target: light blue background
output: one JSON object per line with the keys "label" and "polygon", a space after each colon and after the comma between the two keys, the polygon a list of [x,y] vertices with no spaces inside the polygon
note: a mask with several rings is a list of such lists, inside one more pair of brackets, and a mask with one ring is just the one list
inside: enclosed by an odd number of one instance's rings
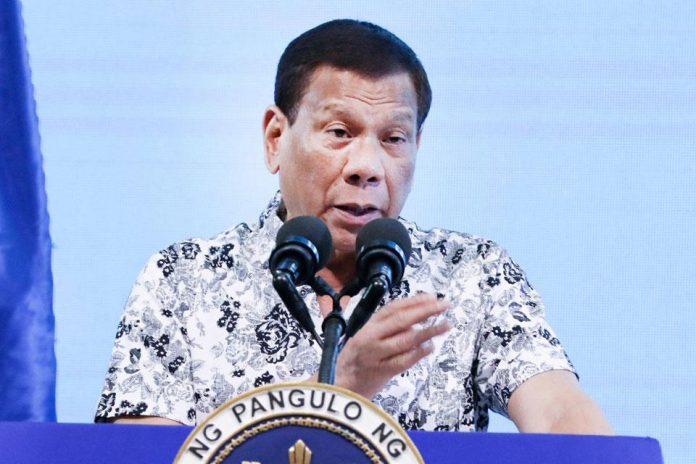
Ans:
{"label": "light blue background", "polygon": [[[253,221],[277,187],[276,180],[266,173],[262,160],[261,115],[271,101],[275,66],[286,43],[304,30],[334,17],[355,17],[376,22],[395,32],[416,50],[429,73],[434,93],[433,109],[426,124],[414,190],[404,214],[424,226],[442,226],[486,236],[503,244],[523,267],[546,300],[549,317],[579,371],[584,388],[600,403],[618,434],[658,437],[668,463],[687,463],[696,455],[695,355],[696,245],[696,2],[548,1],[452,2],[350,1],[338,6],[309,2],[136,1],[103,2],[24,0],[24,14],[42,137],[53,239],[58,368],[58,415],[61,422],[88,422],[92,419],[120,313],[134,278],[149,255],[178,239],[211,235],[241,221]],[[514,431],[512,424],[502,419],[493,421],[492,431]]]}

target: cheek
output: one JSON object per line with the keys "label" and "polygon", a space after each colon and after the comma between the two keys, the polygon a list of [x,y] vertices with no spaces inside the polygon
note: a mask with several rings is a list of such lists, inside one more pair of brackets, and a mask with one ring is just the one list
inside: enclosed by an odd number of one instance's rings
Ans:
{"label": "cheek", "polygon": [[287,149],[280,165],[279,180],[288,211],[291,217],[305,214],[320,215],[327,195],[336,176],[336,172],[341,172],[337,167],[337,158],[329,156],[319,147],[314,146],[310,143],[297,140],[286,147]]}
{"label": "cheek", "polygon": [[279,162],[279,170],[281,186],[295,190],[296,186],[301,185],[297,181],[300,174],[307,171],[310,158],[306,153],[306,148],[293,137],[283,148],[283,152]]}
{"label": "cheek", "polygon": [[408,162],[397,166],[390,177],[389,190],[392,206],[396,211],[392,212],[398,214],[403,206],[411,189],[415,168],[415,162]]}
{"label": "cheek", "polygon": [[298,143],[294,150],[296,161],[294,171],[298,178],[304,189],[308,189],[321,190],[325,189],[335,181],[336,177],[340,175],[342,159],[341,153],[333,152],[322,145],[320,140],[315,140],[316,137],[308,136],[307,140]]}

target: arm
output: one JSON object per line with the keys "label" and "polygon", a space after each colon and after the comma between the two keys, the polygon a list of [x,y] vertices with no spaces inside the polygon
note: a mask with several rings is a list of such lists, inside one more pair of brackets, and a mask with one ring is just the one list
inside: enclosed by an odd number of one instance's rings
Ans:
{"label": "arm", "polygon": [[[192,423],[193,393],[189,387],[190,369],[190,353],[186,337],[181,328],[186,325],[176,313],[178,302],[191,303],[180,295],[167,277],[179,270],[180,265],[173,267],[173,262],[180,261],[177,249],[171,247],[152,256],[137,278],[127,302],[117,331],[109,367],[95,417],[96,422],[141,423],[164,423],[160,415],[185,424],[188,417]],[[188,397],[177,392],[191,392]]]}
{"label": "arm", "polygon": [[170,419],[154,416],[121,416],[114,418],[111,422],[119,424],[130,424],[153,425],[185,425],[180,422]]}
{"label": "arm", "polygon": [[582,391],[576,378],[570,371],[552,370],[535,375],[518,387],[511,396],[508,405],[508,413],[521,432],[544,433],[584,434],[610,435],[614,433],[601,410],[595,402]]}

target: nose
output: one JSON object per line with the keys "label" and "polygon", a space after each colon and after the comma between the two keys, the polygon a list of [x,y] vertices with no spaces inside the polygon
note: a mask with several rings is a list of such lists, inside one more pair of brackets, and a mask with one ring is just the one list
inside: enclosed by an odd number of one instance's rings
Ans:
{"label": "nose", "polygon": [[353,145],[354,150],[348,153],[346,162],[343,169],[343,175],[344,179],[348,184],[362,188],[379,185],[384,180],[383,151],[379,141],[364,139],[362,143]]}

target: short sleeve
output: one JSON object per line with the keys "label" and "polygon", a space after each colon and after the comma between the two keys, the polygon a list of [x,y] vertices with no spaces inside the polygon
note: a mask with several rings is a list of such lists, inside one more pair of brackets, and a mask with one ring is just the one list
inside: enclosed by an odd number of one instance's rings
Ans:
{"label": "short sleeve", "polygon": [[576,373],[558,339],[545,319],[544,305],[539,295],[531,286],[521,268],[501,248],[492,248],[484,263],[484,276],[480,284],[482,292],[482,305],[486,312],[479,336],[478,363],[475,370],[475,384],[488,408],[507,417],[507,406],[510,397],[517,387],[536,374],[552,370],[566,370]]}
{"label": "short sleeve", "polygon": [[172,419],[188,425],[195,424],[194,394],[191,379],[190,358],[185,321],[191,303],[187,299],[193,294],[177,272],[177,262],[180,252],[174,247],[170,247],[152,256],[135,282],[118,326],[110,364],[106,377],[95,417],[97,423],[123,415],[138,416],[155,416]]}

